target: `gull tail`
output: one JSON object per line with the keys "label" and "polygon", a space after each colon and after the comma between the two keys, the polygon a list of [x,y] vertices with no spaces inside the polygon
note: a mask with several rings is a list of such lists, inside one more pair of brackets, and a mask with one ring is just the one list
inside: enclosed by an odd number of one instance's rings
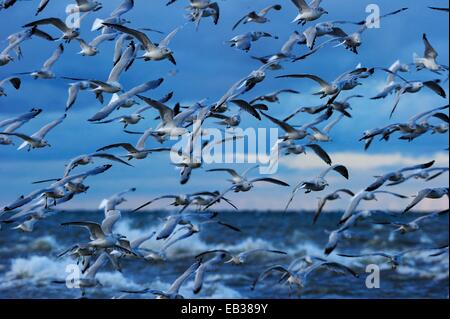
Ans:
{"label": "gull tail", "polygon": [[24,149],[28,144],[28,142],[24,141],[26,142],[24,142],[16,149],[19,150]]}

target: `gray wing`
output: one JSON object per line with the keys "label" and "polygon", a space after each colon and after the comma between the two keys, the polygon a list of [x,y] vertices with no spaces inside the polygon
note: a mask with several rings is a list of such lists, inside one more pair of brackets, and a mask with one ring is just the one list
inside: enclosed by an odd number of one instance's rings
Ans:
{"label": "gray wing", "polygon": [[424,57],[427,58],[432,59],[436,59],[438,55],[438,54],[434,48],[432,46],[428,40],[427,35],[424,33],[422,38],[425,46]]}
{"label": "gray wing", "polygon": [[172,109],[164,104],[156,100],[154,100],[150,98],[138,95],[138,97],[149,105],[155,108],[159,111],[161,119],[162,119],[163,123],[167,123],[172,122],[174,117],[174,113]]}
{"label": "gray wing", "polygon": [[426,163],[425,163],[412,166],[407,167],[400,170],[400,172],[403,172],[413,170],[425,169],[429,168],[434,165],[435,161],[434,160]]}
{"label": "gray wing", "polygon": [[143,243],[151,239],[156,233],[157,232],[152,232],[152,233],[139,237],[136,239],[130,242],[130,246],[132,249],[136,249],[140,247]]}
{"label": "gray wing", "polygon": [[115,9],[110,15],[110,17],[119,17],[124,14],[131,10],[134,6],[134,0],[124,0],[120,5],[120,6]]}
{"label": "gray wing", "polygon": [[168,291],[168,293],[178,294],[179,290],[182,285],[193,273],[197,271],[201,264],[201,261],[197,261],[189,267],[181,276],[176,279],[170,287]]}
{"label": "gray wing", "polygon": [[441,97],[446,98],[446,94],[444,89],[438,84],[441,81],[437,80],[433,80],[431,81],[427,81],[423,82],[423,85],[430,89]]}
{"label": "gray wing", "polygon": [[107,235],[112,233],[112,229],[115,223],[121,218],[121,214],[120,211],[108,211],[107,215],[103,221],[102,222],[101,227],[104,233]]}
{"label": "gray wing", "polygon": [[232,169],[219,168],[217,169],[210,169],[206,171],[209,172],[226,172],[233,176],[234,177],[240,177],[240,176],[236,171]]}
{"label": "gray wing", "polygon": [[156,47],[147,36],[146,34],[140,31],[126,27],[121,25],[108,23],[104,23],[104,25],[115,29],[123,33],[129,34],[130,35],[134,37],[139,41],[141,42],[144,47],[148,50],[152,50],[156,48]]}
{"label": "gray wing", "polygon": [[349,174],[347,168],[343,165],[334,165],[323,171],[319,176],[319,177],[324,178],[329,172],[333,170],[337,172],[345,178],[347,179],[349,178]]}
{"label": "gray wing", "polygon": [[309,74],[291,74],[287,75],[278,76],[275,78],[307,78],[312,80],[316,82],[322,87],[324,88],[330,86],[330,84],[324,80],[319,77],[315,75]]}
{"label": "gray wing", "polygon": [[266,182],[282,186],[290,186],[290,185],[280,180],[274,178],[270,178],[265,177],[261,178],[257,178],[249,181],[252,183],[259,182]]}
{"label": "gray wing", "polygon": [[50,24],[61,30],[62,32],[66,32],[70,31],[70,30],[65,23],[61,20],[57,18],[45,18],[47,19],[43,19],[32,22],[25,25],[23,26],[26,27],[31,27],[39,25],[45,25]]}
{"label": "gray wing", "polygon": [[295,128],[292,127],[292,126],[285,122],[279,120],[261,111],[262,116],[263,115],[270,120],[270,121],[279,126],[286,132],[288,133],[292,132],[296,132]]}
{"label": "gray wing", "polygon": [[419,191],[419,192],[412,202],[407,206],[403,212],[404,213],[408,212],[410,210],[415,206],[429,195],[432,191],[432,189],[427,189],[429,188]]}
{"label": "gray wing", "polygon": [[300,11],[301,12],[305,10],[309,10],[310,8],[306,2],[307,1],[301,0],[291,0],[292,2]]}
{"label": "gray wing", "polygon": [[85,222],[81,221],[79,222],[67,222],[60,224],[63,226],[72,226],[85,227],[89,231],[91,238],[91,240],[94,240],[98,238],[104,238],[104,233],[102,229],[101,225],[91,222]]}
{"label": "gray wing", "polygon": [[176,29],[171,32],[159,43],[159,47],[168,47],[168,46],[173,38],[182,27],[177,27]]}
{"label": "gray wing", "polygon": [[39,131],[34,134],[33,133],[33,137],[38,138],[44,138],[47,133],[58,125],[62,123],[67,116],[67,114],[64,114],[64,115],[57,119],[51,122],[40,129]]}
{"label": "gray wing", "polygon": [[61,43],[49,59],[44,63],[43,67],[44,68],[42,69],[49,70],[60,57],[64,51],[64,47]]}
{"label": "gray wing", "polygon": [[133,41],[127,48],[116,65],[113,68],[108,78],[108,82],[118,82],[119,78],[121,74],[127,67],[130,63],[130,62],[134,57],[136,48],[134,44],[133,45]]}

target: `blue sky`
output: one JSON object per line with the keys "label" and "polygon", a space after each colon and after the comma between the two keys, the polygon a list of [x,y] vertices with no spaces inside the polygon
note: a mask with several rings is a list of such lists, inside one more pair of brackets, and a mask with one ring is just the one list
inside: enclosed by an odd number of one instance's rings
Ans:
{"label": "blue sky", "polygon": [[[302,31],[303,27],[290,23],[297,13],[291,1],[280,0],[283,10],[269,13],[269,24],[247,24],[231,32],[232,25],[247,12],[260,9],[275,2],[263,0],[219,0],[221,18],[218,26],[214,26],[210,19],[203,20],[198,33],[192,24],[187,24],[176,36],[170,46],[175,53],[176,67],[167,61],[157,62],[137,61],[130,71],[122,75],[121,82],[127,89],[146,81],[162,77],[166,80],[158,89],[148,92],[148,96],[157,98],[171,91],[176,92],[169,106],[178,101],[186,104],[206,98],[212,102],[218,99],[232,84],[258,67],[258,62],[250,59],[250,55],[262,56],[277,52],[285,41],[294,30]],[[314,73],[329,81],[360,63],[366,66],[388,66],[398,58],[405,63],[411,62],[413,52],[423,53],[422,33],[426,32],[432,44],[439,53],[438,61],[448,65],[448,14],[427,9],[426,5],[447,6],[447,1],[395,1],[325,0],[322,5],[331,13],[320,20],[361,20],[366,18],[365,7],[371,3],[379,4],[382,14],[405,6],[410,8],[407,12],[381,21],[381,28],[368,30],[364,34],[359,56],[340,48],[328,48],[299,63],[285,63],[285,70],[269,73],[266,80],[243,98],[249,98],[284,88],[298,89],[302,94],[297,96],[284,96],[280,104],[270,105],[270,114],[278,118],[286,115],[299,106],[314,106],[323,102],[310,94],[318,88],[308,80],[275,79],[273,76],[290,73]],[[323,145],[337,164],[337,159],[350,165],[350,182],[331,175],[332,188],[347,187],[358,190],[368,184],[373,175],[406,165],[436,159],[440,165],[448,165],[448,155],[442,150],[448,146],[448,135],[423,136],[412,143],[399,141],[395,138],[386,143],[376,142],[368,152],[364,152],[362,144],[357,142],[363,131],[388,124],[392,98],[376,101],[369,100],[383,84],[386,75],[378,72],[371,78],[363,80],[364,85],[342,96],[357,93],[367,97],[353,101],[353,118],[344,120],[335,127],[332,142]],[[138,137],[123,134],[118,123],[100,126],[88,123],[87,119],[101,107],[89,93],[82,92],[66,121],[47,136],[52,148],[27,152],[8,146],[0,146],[0,206],[35,188],[29,183],[37,179],[60,176],[64,168],[64,163],[79,154],[90,153],[101,146],[114,142],[135,142]],[[189,185],[179,186],[177,170],[167,161],[167,155],[157,155],[135,163],[135,168],[116,165],[106,174],[87,180],[91,187],[88,194],[77,197],[68,207],[75,208],[95,208],[103,197],[133,186],[139,188],[125,207],[132,207],[143,200],[168,193],[187,193],[202,190],[219,190],[228,187],[224,174],[195,171]],[[44,108],[43,114],[19,130],[31,134],[49,121],[63,113],[67,94],[67,82],[61,79],[36,81],[25,77],[20,91],[8,90],[8,97],[0,97],[0,120],[36,107]],[[79,51],[78,43],[74,41],[67,45],[63,56],[53,68],[57,75],[87,78],[106,78],[111,70],[114,42],[100,45],[101,54],[95,57],[83,57],[75,54]],[[132,21],[131,27],[146,27],[168,32],[185,23],[184,8],[189,1],[181,0],[167,8],[164,0],[145,1],[136,0],[135,8],[125,16]],[[0,78],[19,72],[36,70],[51,54],[58,44],[36,39],[23,43],[24,59],[0,68]],[[272,209],[282,208],[288,197],[287,190],[276,186],[259,185],[251,193],[231,195],[231,199],[243,208]],[[0,12],[0,48],[6,47],[5,39],[10,34],[21,30],[21,26],[35,19],[34,11],[38,1],[24,1],[7,10]],[[288,158],[281,167],[277,176],[292,184],[316,174],[326,167],[312,155]],[[402,121],[421,111],[446,104],[444,100],[427,89],[417,94],[404,96],[391,122]],[[254,43],[249,55],[229,47],[223,42],[246,31],[266,31],[278,36],[280,40],[264,39]],[[104,1],[104,8],[83,20],[80,37],[88,41],[98,34],[89,31],[95,17],[104,18],[119,4],[118,0]],[[64,18],[64,8],[71,1],[51,1],[40,18],[53,16]],[[316,197],[324,194],[313,194],[309,196],[301,195],[292,206],[297,209],[311,209],[316,206]],[[395,189],[410,195],[425,187],[424,183],[414,181]],[[369,203],[366,207],[398,209],[405,206],[406,202]],[[152,112],[148,111],[146,120],[132,128],[137,131],[156,126]],[[427,71],[412,72],[406,78],[420,80],[435,79],[436,75]],[[273,127],[265,120],[258,122],[244,115],[243,127]],[[448,205],[445,199],[441,201],[427,201],[421,208],[444,207]],[[445,176],[426,186],[448,186]],[[294,120],[301,124],[311,119],[306,115],[301,115]],[[333,204],[329,208],[342,208],[348,203],[344,200]],[[161,35],[148,33],[153,42],[160,42]],[[54,28],[44,27],[50,34],[59,34]],[[297,46],[295,50],[299,53],[305,52],[306,48]],[[351,33],[353,26],[347,25],[343,28]],[[157,146],[150,139],[147,146]],[[168,74],[177,69],[176,77]],[[448,93],[448,82],[444,87]],[[249,165],[236,168],[242,170]]]}

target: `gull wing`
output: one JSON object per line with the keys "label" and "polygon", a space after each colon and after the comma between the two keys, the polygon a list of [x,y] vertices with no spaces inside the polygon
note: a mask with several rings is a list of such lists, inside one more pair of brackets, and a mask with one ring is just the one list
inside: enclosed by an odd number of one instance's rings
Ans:
{"label": "gull wing", "polygon": [[107,26],[115,29],[123,33],[129,34],[130,35],[136,38],[148,51],[156,49],[156,47],[154,43],[150,40],[146,34],[140,31],[126,27],[121,25],[109,23],[102,23]]}
{"label": "gull wing", "polygon": [[430,59],[436,59],[438,55],[438,54],[434,48],[433,48],[428,39],[426,34],[424,33],[422,38],[425,46],[424,57]]}
{"label": "gull wing", "polygon": [[189,267],[183,274],[176,279],[170,287],[168,291],[168,293],[174,294],[178,294],[179,290],[182,285],[191,275],[195,273],[200,266],[201,265],[201,261],[197,261]]}
{"label": "gull wing", "polygon": [[290,133],[296,132],[296,129],[287,123],[279,120],[261,111],[261,114],[265,116],[267,118],[272,122],[277,125],[281,127],[285,132]]}
{"label": "gull wing", "polygon": [[76,221],[74,222],[67,222],[60,224],[63,226],[74,226],[87,228],[90,234],[91,240],[94,240],[98,238],[102,238],[106,237],[102,229],[101,225],[93,222]]}
{"label": "gull wing", "polygon": [[31,27],[39,25],[45,25],[50,24],[61,30],[63,33],[70,31],[71,29],[67,27],[67,26],[63,21],[58,18],[45,18],[47,19],[43,19],[32,22],[25,25],[22,27]]}
{"label": "gull wing", "polygon": [[134,6],[134,0],[124,0],[110,15],[110,17],[119,17],[124,14],[131,10]]}
{"label": "gull wing", "polygon": [[158,46],[161,47],[168,47],[170,43],[173,38],[177,33],[181,28],[182,30],[182,26],[181,26],[179,27],[178,27],[171,32],[160,42]]}
{"label": "gull wing", "polygon": [[61,43],[56,50],[54,52],[50,58],[46,61],[45,62],[43,66],[43,69],[48,70],[51,68],[60,57],[64,51],[64,47]]}
{"label": "gull wing", "polygon": [[31,137],[35,138],[44,138],[47,133],[58,125],[62,123],[67,116],[67,114],[64,114],[64,115],[57,119],[51,122],[43,127]]}
{"label": "gull wing", "polygon": [[166,124],[172,122],[174,117],[174,113],[172,109],[164,104],[156,100],[149,98],[143,96],[137,95],[138,97],[149,105],[155,108],[159,111],[160,115],[161,118],[164,124]]}
{"label": "gull wing", "polygon": [[120,211],[109,211],[107,214],[107,215],[103,221],[102,220],[101,228],[104,233],[104,234],[108,235],[112,233],[112,229],[115,223],[121,218],[121,214]]}
{"label": "gull wing", "polygon": [[410,210],[415,206],[429,195],[433,190],[428,188],[420,191],[419,192],[412,202],[407,206],[403,212],[404,213],[408,212]]}
{"label": "gull wing", "polygon": [[345,178],[348,179],[349,177],[348,169],[343,165],[334,165],[323,171],[319,176],[319,177],[324,178],[327,174],[333,170],[337,172]]}

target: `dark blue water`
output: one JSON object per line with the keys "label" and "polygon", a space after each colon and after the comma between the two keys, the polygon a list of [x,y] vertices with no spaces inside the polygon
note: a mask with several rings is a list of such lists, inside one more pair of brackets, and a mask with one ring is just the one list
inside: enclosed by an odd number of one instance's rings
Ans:
{"label": "dark blue water", "polygon": [[[428,257],[431,251],[419,251],[408,254],[398,269],[394,271],[381,259],[371,257],[358,259],[339,257],[336,253],[353,253],[382,251],[395,252],[410,248],[443,246],[448,243],[448,216],[424,223],[421,230],[410,234],[393,236],[391,227],[371,224],[369,220],[363,221],[351,230],[351,238],[345,239],[328,258],[345,264],[361,274],[360,279],[333,273],[324,269],[313,273],[301,294],[289,295],[289,288],[278,283],[277,277],[270,277],[259,285],[253,292],[250,288],[252,282],[265,267],[275,264],[288,264],[292,258],[307,254],[324,258],[323,251],[328,239],[327,231],[335,229],[339,214],[325,214],[314,227],[311,223],[312,215],[308,213],[238,212],[220,214],[221,219],[240,228],[242,232],[238,233],[219,226],[203,227],[200,233],[171,247],[167,252],[168,262],[152,263],[139,260],[125,261],[122,272],[115,271],[109,264],[97,275],[103,287],[87,290],[87,298],[108,298],[119,297],[123,289],[141,289],[146,287],[165,290],[194,261],[193,257],[202,251],[220,248],[237,252],[257,248],[279,249],[288,252],[289,256],[270,255],[256,256],[241,266],[222,265],[207,274],[203,289],[197,296],[192,293],[193,281],[187,281],[180,292],[186,298],[410,298],[448,298],[449,292],[448,278],[449,274],[448,253],[437,257]],[[0,298],[76,298],[81,296],[79,289],[69,289],[64,285],[51,283],[55,280],[63,280],[67,276],[66,265],[75,263],[69,257],[59,259],[55,256],[65,248],[74,244],[88,241],[88,234],[85,230],[60,226],[61,222],[79,220],[101,221],[103,212],[69,212],[54,216],[38,223],[33,233],[25,233],[11,229],[12,225],[3,225],[0,231]],[[158,229],[167,213],[153,212],[131,215],[123,211],[123,217],[116,225],[115,231],[131,239]],[[381,270],[379,289],[367,289],[365,283],[366,277],[365,268],[367,264],[378,264]],[[161,242],[152,239],[143,246],[154,250],[161,246]],[[406,221],[413,219],[417,215],[407,215],[401,218]],[[134,298],[152,298],[151,295],[133,295]]]}

